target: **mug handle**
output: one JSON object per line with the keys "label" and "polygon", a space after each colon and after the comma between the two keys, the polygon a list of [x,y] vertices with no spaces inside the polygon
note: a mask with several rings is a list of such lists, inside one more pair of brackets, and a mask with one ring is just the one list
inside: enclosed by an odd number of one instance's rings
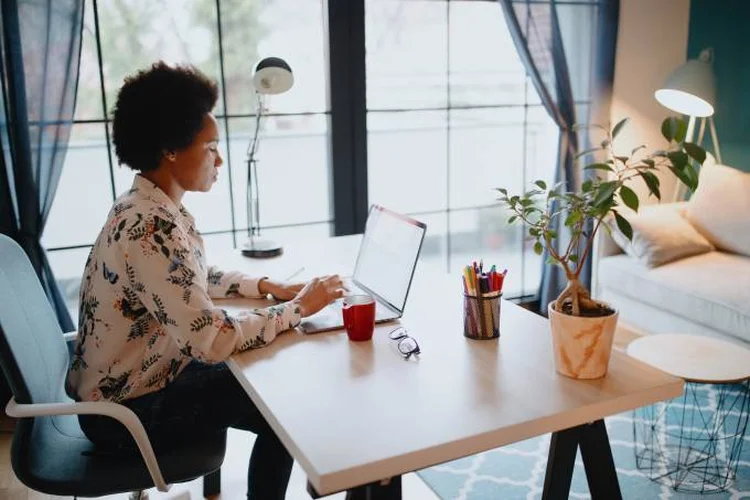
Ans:
{"label": "mug handle", "polygon": [[342,311],[344,323],[344,327],[349,331],[353,320],[352,315],[352,305],[345,302],[342,307]]}

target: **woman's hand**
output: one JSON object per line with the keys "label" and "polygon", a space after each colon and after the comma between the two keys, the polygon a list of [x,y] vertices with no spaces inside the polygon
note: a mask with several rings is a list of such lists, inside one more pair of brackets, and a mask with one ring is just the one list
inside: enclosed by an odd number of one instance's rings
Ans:
{"label": "woman's hand", "polygon": [[300,316],[306,317],[316,313],[335,300],[343,296],[347,290],[341,279],[338,275],[315,278],[306,284],[293,300],[300,308]]}
{"label": "woman's hand", "polygon": [[291,300],[305,287],[305,283],[292,283],[279,282],[265,278],[258,283],[259,293],[264,296],[270,294],[276,299],[280,301],[287,301]]}

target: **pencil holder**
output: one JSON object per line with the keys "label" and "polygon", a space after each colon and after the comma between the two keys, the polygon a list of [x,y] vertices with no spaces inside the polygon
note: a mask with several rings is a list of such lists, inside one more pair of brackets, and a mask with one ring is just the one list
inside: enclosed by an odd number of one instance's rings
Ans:
{"label": "pencil holder", "polygon": [[480,296],[464,295],[464,336],[471,339],[493,339],[499,337],[499,327],[501,307],[500,308],[502,293],[496,293]]}

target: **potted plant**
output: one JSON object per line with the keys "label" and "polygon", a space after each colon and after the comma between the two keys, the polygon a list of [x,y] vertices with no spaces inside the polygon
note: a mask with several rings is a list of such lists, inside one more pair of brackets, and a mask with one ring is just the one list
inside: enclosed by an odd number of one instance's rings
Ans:
{"label": "potted plant", "polygon": [[[509,195],[506,189],[498,188],[499,200],[512,214],[508,220],[509,225],[521,223],[528,228],[528,237],[534,241],[534,250],[538,255],[547,250],[549,264],[560,266],[567,276],[567,285],[560,295],[548,305],[556,368],[559,373],[573,378],[588,379],[603,377],[607,371],[618,312],[607,304],[591,298],[590,293],[578,278],[586,261],[590,257],[595,236],[602,226],[610,233],[612,221],[624,236],[632,240],[632,227],[621,212],[623,205],[637,212],[640,204],[638,195],[627,185],[635,181],[644,182],[650,196],[661,199],[659,178],[653,173],[659,169],[668,169],[692,190],[697,187],[698,175],[690,160],[702,164],[706,156],[705,151],[695,144],[685,141],[687,126],[684,120],[672,116],[664,120],[661,129],[663,135],[669,143],[669,149],[646,153],[643,146],[633,149],[629,156],[617,156],[612,143],[628,120],[619,121],[611,130],[598,125],[590,126],[603,132],[604,137],[599,146],[576,154],[576,160],[593,153],[605,152],[607,160],[584,165],[584,170],[603,174],[583,182],[579,192],[562,191],[562,183],[549,188],[543,180],[534,181],[532,189],[520,195]],[[568,239],[562,245],[558,245],[558,223],[565,225]]]}

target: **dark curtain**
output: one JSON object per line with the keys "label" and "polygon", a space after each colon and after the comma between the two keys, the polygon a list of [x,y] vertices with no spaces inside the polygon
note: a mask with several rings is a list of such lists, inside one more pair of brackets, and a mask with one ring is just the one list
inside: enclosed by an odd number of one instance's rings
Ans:
{"label": "dark curtain", "polygon": [[3,151],[0,171],[0,231],[16,240],[26,252],[56,312],[63,331],[72,331],[74,327],[40,241],[60,177],[73,119],[78,80],[84,0],[2,0],[2,58],[3,106],[0,118],[0,141]]}
{"label": "dark curtain", "polygon": [[[555,182],[563,182],[566,190],[579,190],[584,177],[573,160],[578,151],[587,147],[589,140],[588,131],[574,132],[573,125],[577,123],[608,124],[613,81],[619,8],[619,0],[597,0],[573,2],[550,0],[500,0],[515,46],[530,78],[545,108],[560,129]],[[540,293],[540,312],[546,315],[547,304],[556,298],[565,286],[567,279],[562,268],[546,264],[547,256],[545,252]],[[592,259],[588,259],[580,276],[581,282],[590,288]],[[558,217],[559,245],[567,244],[564,226]]]}

